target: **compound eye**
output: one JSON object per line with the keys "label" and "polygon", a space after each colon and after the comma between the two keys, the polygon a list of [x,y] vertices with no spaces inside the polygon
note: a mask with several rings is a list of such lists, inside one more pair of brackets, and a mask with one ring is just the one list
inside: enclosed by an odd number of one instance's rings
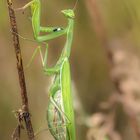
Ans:
{"label": "compound eye", "polygon": [[53,31],[55,32],[63,30],[63,28],[55,28]]}

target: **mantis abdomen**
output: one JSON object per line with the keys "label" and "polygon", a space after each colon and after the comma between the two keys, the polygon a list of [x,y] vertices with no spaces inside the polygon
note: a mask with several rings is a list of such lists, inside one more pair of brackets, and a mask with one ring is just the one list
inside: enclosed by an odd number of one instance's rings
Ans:
{"label": "mantis abdomen", "polygon": [[[66,127],[64,115],[56,108],[54,104],[53,105],[51,99],[48,104],[47,115],[48,126],[50,131],[53,136],[54,136],[55,140],[66,140]],[[62,102],[61,91],[58,91],[54,94],[53,98],[54,96],[54,100],[60,109],[63,110],[62,105],[61,107]]]}

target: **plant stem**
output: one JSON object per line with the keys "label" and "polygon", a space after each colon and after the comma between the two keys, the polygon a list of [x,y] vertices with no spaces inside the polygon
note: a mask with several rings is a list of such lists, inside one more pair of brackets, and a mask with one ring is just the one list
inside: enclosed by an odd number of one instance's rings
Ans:
{"label": "plant stem", "polygon": [[8,7],[9,13],[10,22],[11,26],[13,41],[14,46],[15,50],[16,57],[17,63],[17,67],[19,79],[20,88],[21,92],[20,91],[22,103],[22,110],[23,114],[22,115],[24,116],[22,116],[24,120],[26,127],[28,138],[30,140],[34,140],[34,133],[31,121],[30,112],[29,114],[28,100],[26,86],[25,80],[23,67],[22,60],[21,52],[20,47],[18,33],[16,21],[15,13],[12,7],[12,3],[11,0],[7,0]]}

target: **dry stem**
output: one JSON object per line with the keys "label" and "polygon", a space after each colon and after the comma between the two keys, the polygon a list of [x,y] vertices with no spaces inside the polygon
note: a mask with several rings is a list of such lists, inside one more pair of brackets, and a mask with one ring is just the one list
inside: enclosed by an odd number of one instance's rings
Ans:
{"label": "dry stem", "polygon": [[[20,91],[22,103],[22,109],[18,112],[19,116],[18,117],[20,118],[18,118],[21,123],[24,120],[25,123],[28,136],[28,139],[30,140],[34,140],[34,134],[32,125],[29,111],[28,102],[27,92],[26,87],[24,73],[22,62],[22,59],[20,47],[18,35],[17,25],[16,23],[16,19],[14,11],[12,7],[12,4],[11,0],[7,0],[8,7],[9,13],[9,15],[11,27],[13,39],[13,42],[15,50],[16,57],[17,63],[17,67],[19,79],[20,88],[21,92]],[[18,138],[13,138],[16,139]]]}

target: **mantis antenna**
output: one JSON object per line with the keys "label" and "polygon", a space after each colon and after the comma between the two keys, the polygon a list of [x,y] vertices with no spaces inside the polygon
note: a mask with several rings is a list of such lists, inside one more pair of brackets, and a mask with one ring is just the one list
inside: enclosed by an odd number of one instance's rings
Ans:
{"label": "mantis antenna", "polygon": [[79,1],[80,0],[76,0],[75,4],[74,5],[73,10],[75,11],[76,8]]}

